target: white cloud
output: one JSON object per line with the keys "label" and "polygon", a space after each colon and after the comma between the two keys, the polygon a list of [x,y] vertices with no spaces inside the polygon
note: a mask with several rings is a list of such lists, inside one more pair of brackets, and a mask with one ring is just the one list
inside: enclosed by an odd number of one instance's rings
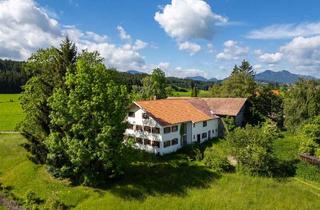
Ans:
{"label": "white cloud", "polygon": [[[109,42],[107,36],[88,31],[82,31],[74,26],[68,26],[60,24],[57,20],[49,16],[44,9],[43,9],[32,0],[6,0],[4,1],[0,1],[0,57],[3,58],[25,60],[34,52],[38,49],[53,46],[58,46],[61,40],[67,35],[75,42],[79,50],[86,49],[91,50],[89,51],[97,50],[105,60],[105,64],[110,67],[114,67],[120,70],[136,69],[143,68],[145,64],[144,58],[140,55],[139,50],[145,48],[148,44],[140,40],[136,40],[133,44],[127,44],[119,46]],[[125,38],[131,37],[130,35],[126,34]]]}
{"label": "white cloud", "polygon": [[256,30],[251,31],[247,36],[247,38],[254,39],[282,39],[291,38],[299,36],[307,36],[320,35],[320,22],[314,22],[312,23],[288,24],[278,24],[272,25]]}
{"label": "white cloud", "polygon": [[320,36],[315,36],[307,38],[303,37],[297,37],[295,38],[287,44],[283,46],[280,48],[280,52],[284,54],[289,62],[293,65],[298,69],[317,72],[318,76],[320,73]]}
{"label": "white cloud", "polygon": [[214,51],[214,49],[213,44],[209,43],[208,42],[207,47],[209,53],[213,53]]}
{"label": "white cloud", "polygon": [[253,66],[253,69],[256,71],[260,71],[262,69],[262,65],[261,64],[257,64]]}
{"label": "white cloud", "polygon": [[162,11],[156,12],[154,18],[156,20],[169,36],[179,41],[183,41],[191,39],[205,39],[210,40],[214,33],[216,25],[223,24],[227,23],[227,18],[217,14],[213,13],[209,4],[202,0],[172,0],[170,4],[165,5]]}
{"label": "white cloud", "polygon": [[187,52],[191,55],[193,55],[201,50],[201,46],[195,43],[190,42],[186,41],[186,42],[179,43],[179,50],[183,50]]}
{"label": "white cloud", "polygon": [[207,78],[208,76],[206,72],[199,69],[192,68],[188,68],[176,67],[174,70],[168,71],[168,75],[171,76],[173,76],[181,78],[189,77],[200,76]]}
{"label": "white cloud", "polygon": [[61,29],[57,21],[49,17],[44,10],[38,7],[33,1],[29,0],[22,1],[16,0],[9,1],[0,1],[0,57],[19,59],[24,59],[28,57],[31,51],[35,51],[38,47],[44,47],[50,45],[56,45],[62,34]]}
{"label": "white cloud", "polygon": [[245,47],[239,46],[238,42],[237,42],[233,40],[229,40],[225,42],[224,43],[224,47],[223,52],[221,52],[216,55],[216,58],[220,60],[237,60],[244,56],[246,56],[249,50],[248,47]]}
{"label": "white cloud", "polygon": [[283,54],[279,52],[275,52],[277,53],[265,53],[260,55],[259,57],[260,61],[264,62],[265,63],[271,64],[280,62],[283,57]]}
{"label": "white cloud", "polygon": [[125,40],[130,41],[131,39],[131,37],[125,30],[122,26],[117,26],[117,30],[119,34],[119,36],[121,40]]}

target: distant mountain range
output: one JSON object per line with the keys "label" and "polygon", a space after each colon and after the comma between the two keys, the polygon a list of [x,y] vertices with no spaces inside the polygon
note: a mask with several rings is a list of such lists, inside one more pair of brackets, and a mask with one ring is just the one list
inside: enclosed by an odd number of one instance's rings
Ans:
{"label": "distant mountain range", "polygon": [[215,78],[207,79],[205,77],[199,76],[196,76],[192,77],[186,77],[183,79],[187,79],[197,81],[210,82],[214,82],[219,81]]}
{"label": "distant mountain range", "polygon": [[279,71],[277,72],[270,70],[266,70],[266,71],[256,74],[255,78],[258,82],[259,81],[271,83],[284,83],[291,84],[296,82],[299,78],[310,79],[316,79],[315,77],[303,75],[295,74],[290,72],[286,70]]}
{"label": "distant mountain range", "polygon": [[135,75],[136,74],[144,74],[146,73],[135,70],[128,70],[127,73]]}
{"label": "distant mountain range", "polygon": [[[256,73],[255,80],[262,82],[272,83],[291,84],[296,82],[299,78],[310,79],[318,79],[316,78],[311,76],[295,74],[290,72],[286,70],[278,71],[266,70],[262,72],[257,74]],[[210,82],[218,82],[219,80],[215,78],[208,79],[202,76],[194,76],[192,77],[186,77],[183,79],[195,80],[193,81]],[[145,73],[135,70],[130,70],[126,72],[132,74],[143,74]]]}

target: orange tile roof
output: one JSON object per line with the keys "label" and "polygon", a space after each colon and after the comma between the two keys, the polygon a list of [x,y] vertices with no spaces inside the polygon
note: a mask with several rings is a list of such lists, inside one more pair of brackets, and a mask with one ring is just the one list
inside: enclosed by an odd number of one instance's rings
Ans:
{"label": "orange tile roof", "polygon": [[236,116],[240,111],[245,104],[247,100],[247,98],[202,98],[182,97],[170,97],[167,99],[172,100],[184,100],[195,101],[192,103],[202,103],[198,101],[204,101],[208,107],[208,109],[217,115]]}
{"label": "orange tile roof", "polygon": [[195,106],[187,100],[172,100],[165,99],[161,100],[139,101],[134,103],[143,109],[147,112],[157,121],[161,124],[176,124],[184,122],[190,122],[188,121],[197,122],[204,121],[216,118],[217,116],[202,111]]}

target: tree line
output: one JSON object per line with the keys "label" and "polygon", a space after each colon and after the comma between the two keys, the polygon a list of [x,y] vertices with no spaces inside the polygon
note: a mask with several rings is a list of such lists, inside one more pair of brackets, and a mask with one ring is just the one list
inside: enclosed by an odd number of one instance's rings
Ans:
{"label": "tree line", "polygon": [[24,62],[8,60],[4,60],[0,59],[0,93],[19,93],[23,90],[20,88],[24,85],[27,80],[27,75],[24,73],[23,68]]}

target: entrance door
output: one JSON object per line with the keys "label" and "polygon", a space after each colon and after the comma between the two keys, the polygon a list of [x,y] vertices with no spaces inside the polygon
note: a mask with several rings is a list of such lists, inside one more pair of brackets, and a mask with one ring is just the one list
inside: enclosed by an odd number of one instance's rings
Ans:
{"label": "entrance door", "polygon": [[209,129],[208,134],[208,140],[212,139],[211,138],[211,131]]}
{"label": "entrance door", "polygon": [[197,134],[197,141],[200,145],[201,139],[201,135],[199,134]]}

